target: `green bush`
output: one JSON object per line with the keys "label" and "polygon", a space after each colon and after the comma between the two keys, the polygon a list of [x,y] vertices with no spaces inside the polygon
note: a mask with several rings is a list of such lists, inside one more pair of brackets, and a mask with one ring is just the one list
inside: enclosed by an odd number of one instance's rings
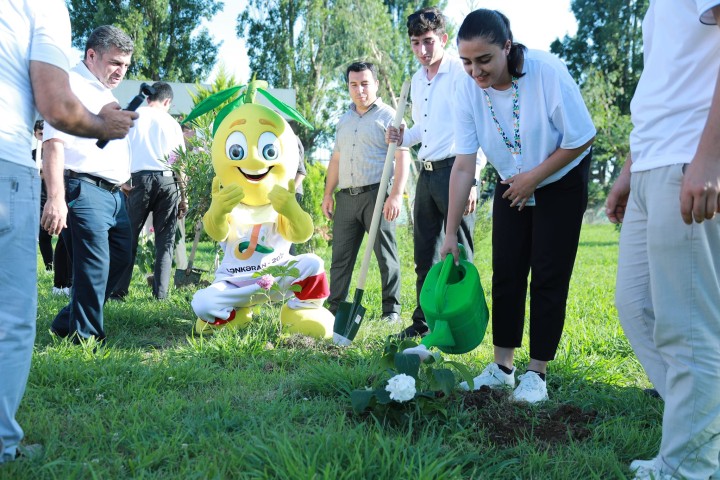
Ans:
{"label": "green bush", "polygon": [[326,168],[320,164],[316,162],[306,164],[307,175],[302,183],[304,192],[301,203],[301,206],[312,218],[314,225],[314,235],[306,242],[297,246],[298,253],[314,252],[324,248],[328,245],[328,239],[329,227],[328,222],[322,211],[322,203],[324,192]]}

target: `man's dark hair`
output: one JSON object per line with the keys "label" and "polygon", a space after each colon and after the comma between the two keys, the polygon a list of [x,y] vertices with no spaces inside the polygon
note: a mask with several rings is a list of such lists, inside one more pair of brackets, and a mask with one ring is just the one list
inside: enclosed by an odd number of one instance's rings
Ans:
{"label": "man's dark hair", "polygon": [[152,102],[156,101],[161,102],[167,99],[173,100],[174,94],[171,86],[167,82],[158,81],[153,84],[152,87],[155,91],[155,93],[147,97],[148,102]]}
{"label": "man's dark hair", "polygon": [[132,54],[134,50],[134,45],[133,41],[125,32],[118,28],[111,25],[103,25],[93,30],[86,41],[85,52],[86,57],[89,49],[93,49],[101,55],[107,52],[114,47],[121,51],[124,54]]}
{"label": "man's dark hair", "polygon": [[407,17],[407,28],[409,37],[425,35],[428,32],[432,32],[439,36],[441,36],[446,33],[446,21],[444,16],[438,8],[434,7],[427,7],[419,10]]}
{"label": "man's dark hair", "polygon": [[42,120],[37,120],[34,125],[34,131],[43,130],[44,128],[44,121]]}
{"label": "man's dark hair", "polygon": [[374,64],[369,62],[364,62],[355,62],[349,65],[346,70],[345,78],[348,83],[349,81],[349,72],[360,72],[368,70],[372,73],[373,79],[378,80],[376,68]]}

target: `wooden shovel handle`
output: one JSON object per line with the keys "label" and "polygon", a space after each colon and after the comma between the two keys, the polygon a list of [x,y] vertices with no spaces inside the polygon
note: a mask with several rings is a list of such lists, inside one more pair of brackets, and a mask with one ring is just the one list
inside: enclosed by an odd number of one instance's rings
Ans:
{"label": "wooden shovel handle", "polygon": [[[357,283],[357,288],[364,289],[367,274],[371,255],[373,249],[377,234],[378,227],[381,219],[382,209],[385,199],[385,195],[393,167],[393,162],[397,146],[397,142],[391,142],[386,155],[383,172],[368,234],[368,237]],[[398,105],[393,123],[394,127],[399,129],[402,123],[403,118],[407,102],[407,98],[410,87],[410,81],[406,80],[403,84]]]}

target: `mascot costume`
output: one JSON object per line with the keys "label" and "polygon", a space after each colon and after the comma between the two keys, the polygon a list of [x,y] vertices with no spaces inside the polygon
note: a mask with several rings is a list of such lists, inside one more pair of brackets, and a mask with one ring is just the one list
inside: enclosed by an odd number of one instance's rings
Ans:
{"label": "mascot costume", "polygon": [[[196,292],[191,304],[198,318],[194,329],[196,334],[207,334],[223,328],[240,329],[252,320],[252,308],[268,301],[286,301],[279,313],[284,330],[320,338],[332,338],[334,317],[322,304],[329,294],[329,290],[322,259],[313,253],[291,257],[289,250],[292,243],[303,243],[311,237],[314,229],[311,217],[296,202],[294,180],[299,160],[298,141],[289,124],[275,111],[253,102],[258,91],[282,112],[308,127],[312,127],[298,112],[275,98],[261,87],[268,87],[266,82],[253,80],[247,87],[237,86],[217,93],[199,103],[184,121],[186,123],[216,108],[239,92],[240,96],[220,110],[213,124],[212,162],[215,174],[212,184],[211,204],[203,219],[204,229],[211,238],[219,242],[223,251],[223,257],[212,285]],[[270,266],[290,266],[291,275],[273,279],[280,288],[261,287],[255,274]]]}

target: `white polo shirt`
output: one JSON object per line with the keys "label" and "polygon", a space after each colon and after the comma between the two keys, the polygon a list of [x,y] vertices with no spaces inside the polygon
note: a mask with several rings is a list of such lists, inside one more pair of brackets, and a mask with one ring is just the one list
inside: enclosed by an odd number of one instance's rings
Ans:
{"label": "white polo shirt", "polygon": [[[78,137],[58,131],[47,124],[44,129],[43,141],[56,138],[64,142],[65,169],[95,175],[115,184],[122,184],[130,178],[130,149],[127,137],[117,140],[111,140],[102,150],[95,145],[98,140]],[[88,69],[82,61],[69,71],[71,89],[89,111],[96,114],[108,103],[117,102],[110,89],[104,86]]]}
{"label": "white polo shirt", "polygon": [[[413,126],[405,131],[402,145],[408,147],[419,143],[418,157],[420,161],[435,161],[442,160],[455,155],[455,140],[452,120],[455,107],[454,101],[456,88],[462,78],[467,75],[459,58],[446,51],[443,55],[438,71],[431,81],[427,77],[427,69],[423,66],[413,75],[411,83],[411,93]],[[477,164],[483,167],[486,161],[481,149],[477,157]]]}
{"label": "white polo shirt", "polygon": [[0,111],[4,117],[0,125],[0,159],[27,166],[36,166],[31,156],[33,127],[37,112],[34,104],[29,71],[30,61],[39,61],[50,64],[66,71],[70,68],[69,58],[67,53],[70,49],[71,35],[70,22],[64,0],[8,0],[3,2],[3,9],[0,18],[0,56],[3,60],[3,65],[0,69]]}
{"label": "white polo shirt", "polygon": [[141,106],[137,111],[139,116],[129,134],[131,150],[131,169],[132,173],[144,170],[152,170],[156,171],[171,170],[167,158],[172,152],[184,147],[184,139],[180,125],[174,118],[162,109],[148,106]]}

